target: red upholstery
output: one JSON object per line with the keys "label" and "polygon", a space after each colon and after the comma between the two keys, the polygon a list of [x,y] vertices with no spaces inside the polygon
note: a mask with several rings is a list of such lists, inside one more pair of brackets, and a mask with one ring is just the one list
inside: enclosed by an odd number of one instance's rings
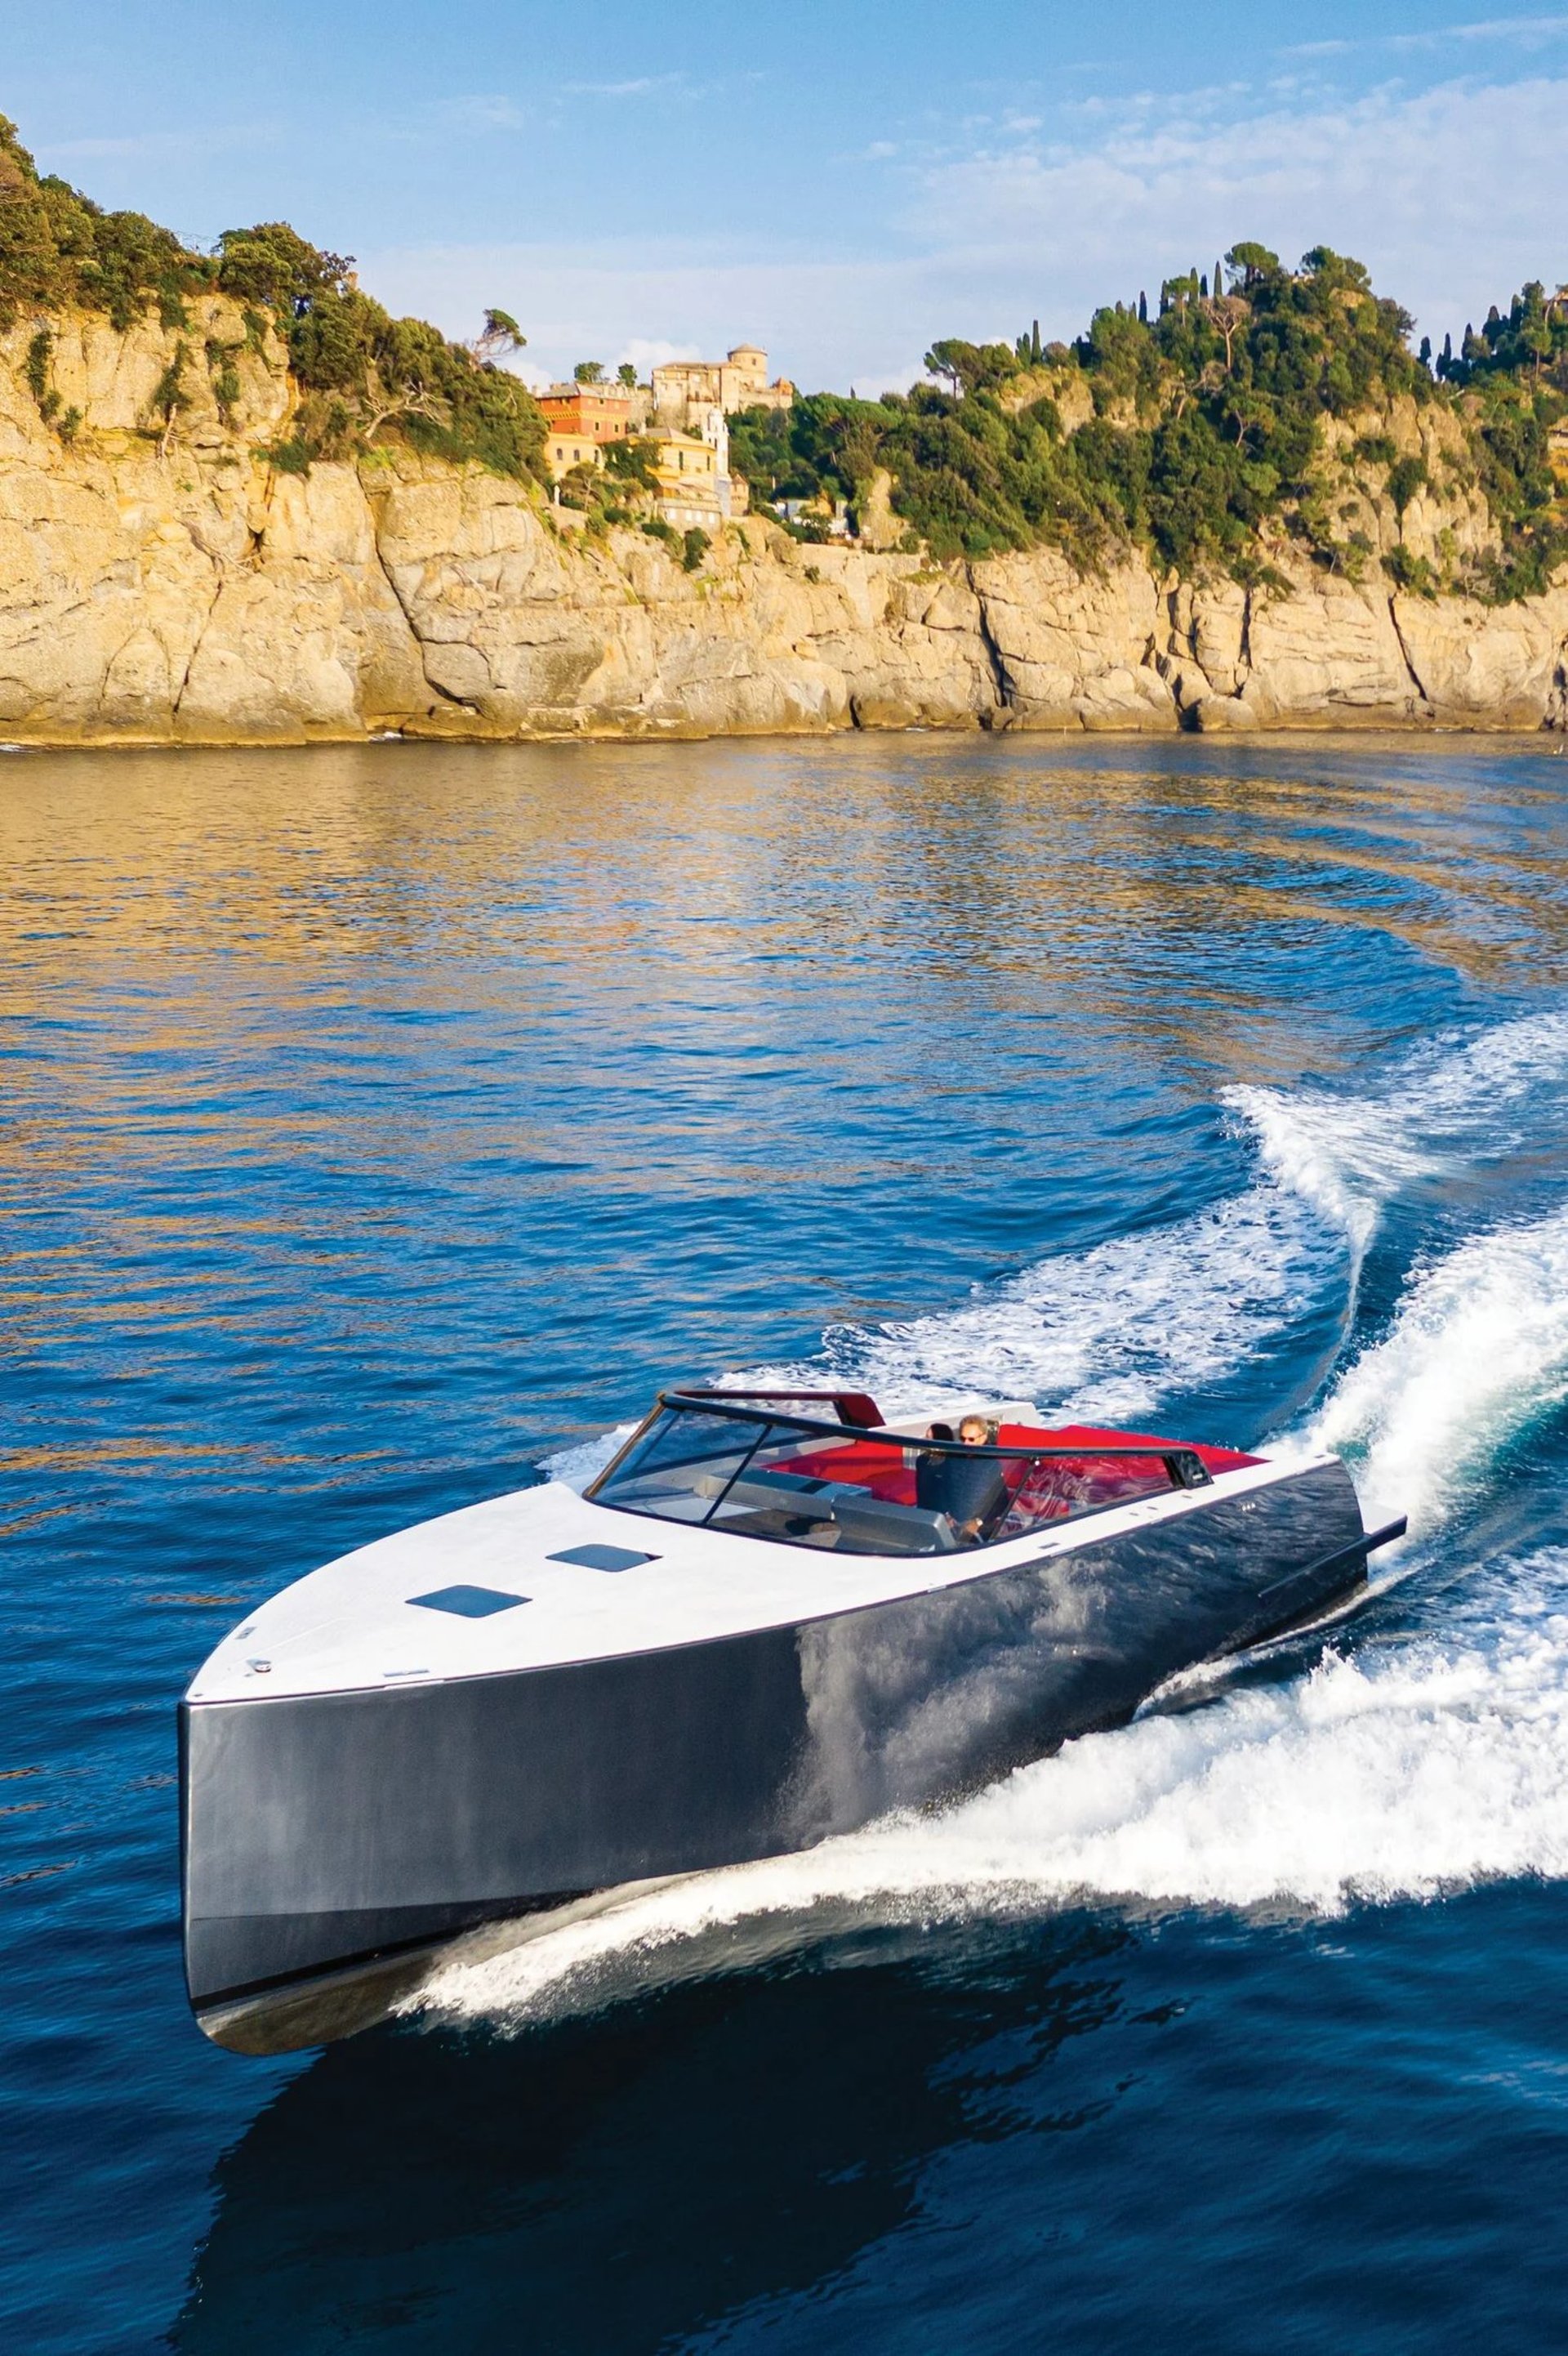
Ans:
{"label": "red upholstery", "polygon": [[815,1479],[850,1483],[888,1502],[908,1505],[915,1504],[915,1475],[912,1467],[904,1462],[904,1444],[869,1440],[810,1450],[795,1458],[775,1460],[777,1469],[801,1473]]}
{"label": "red upholstery", "polygon": [[1211,1474],[1262,1462],[1259,1457],[1214,1444],[1172,1440],[1133,1431],[1075,1425],[1051,1429],[1004,1424],[998,1431],[998,1444],[1006,1447],[1098,1445],[1149,1447],[1187,1451],[1196,1454]]}
{"label": "red upholstery", "polygon": [[[997,1446],[1021,1452],[1001,1469],[1013,1500],[1006,1526],[1013,1535],[1075,1512],[1169,1491],[1169,1476],[1160,1457],[1130,1457],[1114,1452],[1120,1446],[1189,1451],[1198,1455],[1211,1473],[1260,1461],[1235,1451],[1093,1427],[1072,1426],[1051,1429],[1003,1424],[997,1434]],[[912,1458],[920,1442],[904,1438],[894,1440],[868,1436],[865,1440],[836,1441],[825,1446],[804,1443],[799,1454],[771,1459],[776,1468],[820,1480],[848,1483],[884,1501],[912,1506],[917,1501],[917,1477]],[[1082,1451],[1030,1465],[1026,1451],[1041,1446]]]}

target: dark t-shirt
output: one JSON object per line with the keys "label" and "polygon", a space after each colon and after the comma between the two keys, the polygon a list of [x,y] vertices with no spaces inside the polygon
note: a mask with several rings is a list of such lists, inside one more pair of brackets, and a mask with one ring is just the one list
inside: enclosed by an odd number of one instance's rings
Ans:
{"label": "dark t-shirt", "polygon": [[931,1452],[923,1452],[916,1460],[916,1502],[920,1506],[947,1514],[957,1527],[976,1519],[983,1521],[1006,1497],[1006,1486],[999,1461],[985,1456]]}

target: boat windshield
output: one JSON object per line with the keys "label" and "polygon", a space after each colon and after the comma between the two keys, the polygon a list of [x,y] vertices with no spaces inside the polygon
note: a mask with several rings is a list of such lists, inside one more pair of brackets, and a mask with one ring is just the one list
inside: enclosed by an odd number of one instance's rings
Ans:
{"label": "boat windshield", "polygon": [[1022,1450],[934,1441],[770,1416],[765,1411],[666,1401],[586,1494],[600,1505],[658,1518],[848,1554],[933,1555],[1015,1538],[1071,1517],[1186,1485],[1189,1474],[1183,1452],[1163,1453],[1147,1447]]}

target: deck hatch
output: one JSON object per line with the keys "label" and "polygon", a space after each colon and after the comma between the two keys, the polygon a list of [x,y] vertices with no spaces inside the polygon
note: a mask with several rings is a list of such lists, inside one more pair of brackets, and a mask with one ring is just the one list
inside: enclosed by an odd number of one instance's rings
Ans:
{"label": "deck hatch", "polygon": [[580,1545],[550,1555],[546,1559],[607,1572],[621,1572],[660,1558],[656,1556],[610,1544],[594,1542]]}
{"label": "deck hatch", "polygon": [[530,1599],[523,1595],[475,1585],[459,1583],[407,1600],[411,1604],[468,1618],[481,1618],[527,1603]]}

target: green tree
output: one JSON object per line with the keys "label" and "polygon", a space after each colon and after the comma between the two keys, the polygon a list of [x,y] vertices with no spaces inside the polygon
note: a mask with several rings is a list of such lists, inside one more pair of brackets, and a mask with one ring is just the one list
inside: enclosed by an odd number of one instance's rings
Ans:
{"label": "green tree", "polygon": [[160,450],[166,454],[177,416],[190,408],[193,399],[185,387],[185,373],[189,359],[188,346],[182,339],[176,342],[172,359],[163,372],[149,404],[151,416],[161,421]]}
{"label": "green tree", "polygon": [[317,251],[283,221],[223,231],[218,241],[219,285],[239,300],[286,313],[295,313],[325,294],[343,295],[353,269],[353,258]]}
{"label": "green tree", "polygon": [[1416,454],[1398,458],[1388,472],[1387,488],[1403,532],[1404,514],[1415,494],[1429,480],[1425,460]]}
{"label": "green tree", "polygon": [[1277,275],[1280,266],[1278,256],[1259,243],[1243,241],[1232,248],[1224,257],[1224,265],[1234,276],[1241,275],[1243,293],[1249,293],[1260,284]]}
{"label": "green tree", "polygon": [[469,348],[475,359],[484,365],[495,365],[503,356],[526,348],[527,338],[510,313],[491,306],[484,312],[484,328]]}
{"label": "green tree", "polygon": [[955,393],[990,390],[1019,371],[1019,355],[1006,344],[995,343],[980,347],[951,337],[933,344],[922,363],[929,372],[947,378]]}
{"label": "green tree", "polygon": [[628,437],[608,442],[603,445],[603,462],[606,472],[619,483],[656,493],[659,486],[656,471],[659,443],[653,437]]}

